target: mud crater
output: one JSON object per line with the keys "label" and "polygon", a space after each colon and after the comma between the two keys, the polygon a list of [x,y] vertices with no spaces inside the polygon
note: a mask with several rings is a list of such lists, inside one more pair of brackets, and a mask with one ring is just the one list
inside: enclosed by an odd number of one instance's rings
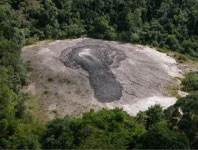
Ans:
{"label": "mud crater", "polygon": [[91,87],[94,89],[94,93],[96,98],[101,102],[111,102],[116,100],[120,100],[122,96],[122,86],[115,76],[111,70],[111,68],[116,68],[120,66],[120,62],[126,58],[126,57],[125,53],[108,45],[99,46],[97,45],[85,45],[83,46],[77,46],[68,48],[63,51],[62,52],[60,57],[61,61],[65,64],[65,66],[69,67],[73,69],[77,69],[81,68],[89,73],[89,78]]}

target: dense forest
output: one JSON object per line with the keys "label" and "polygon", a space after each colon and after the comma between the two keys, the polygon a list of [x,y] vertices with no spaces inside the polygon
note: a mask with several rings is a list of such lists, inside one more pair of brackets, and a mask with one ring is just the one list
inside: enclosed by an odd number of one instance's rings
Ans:
{"label": "dense forest", "polygon": [[39,39],[58,39],[85,36],[110,40],[116,40],[135,43],[152,45],[153,46],[178,51],[187,55],[195,57],[198,57],[198,0],[82,0],[5,0],[1,0],[1,29],[3,29],[3,36],[9,39],[14,39],[22,44],[27,44]]}
{"label": "dense forest", "polygon": [[58,39],[82,37],[89,37],[142,44],[180,52],[194,59],[198,58],[198,0],[0,0],[0,149],[39,149],[43,148],[70,149],[86,149],[90,148],[105,149],[135,149],[152,148],[193,149],[198,148],[198,76],[197,72],[189,73],[182,82],[183,86],[183,90],[190,92],[190,95],[179,99],[176,104],[169,108],[164,110],[158,105],[151,107],[146,111],[138,113],[136,117],[131,117],[127,113],[120,109],[108,110],[104,109],[98,112],[91,111],[85,114],[81,117],[71,117],[67,116],[63,119],[56,119],[46,124],[39,122],[26,108],[25,102],[30,98],[28,94],[21,93],[20,90],[27,82],[26,69],[20,57],[21,47],[44,39]]}

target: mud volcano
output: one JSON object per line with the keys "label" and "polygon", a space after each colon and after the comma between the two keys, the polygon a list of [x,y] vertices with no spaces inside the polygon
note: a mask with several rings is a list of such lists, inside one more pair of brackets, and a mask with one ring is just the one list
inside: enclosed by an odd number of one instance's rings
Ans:
{"label": "mud volcano", "polygon": [[31,93],[37,98],[34,103],[38,103],[39,118],[43,117],[44,119],[52,119],[55,117],[63,117],[66,115],[80,115],[84,112],[90,111],[90,109],[98,110],[102,108],[122,108],[131,115],[137,114],[140,110],[143,111],[152,105],[159,104],[164,108],[168,107],[176,102],[176,98],[169,94],[171,87],[179,85],[180,82],[176,80],[177,77],[181,78],[181,71],[178,67],[179,64],[172,58],[151,48],[146,46],[134,45],[127,43],[123,43],[112,41],[108,41],[84,38],[80,38],[78,39],[72,39],[52,41],[43,41],[31,46],[24,47],[23,50],[22,57],[25,63],[27,63],[29,70],[28,77],[29,75],[30,84],[24,87],[24,91]]}
{"label": "mud volcano", "polygon": [[125,58],[125,54],[122,52],[118,50],[107,45],[100,46],[94,45],[87,45],[83,46],[77,47],[72,47],[64,50],[61,55],[61,59],[67,67],[69,67],[75,69],[79,69],[79,66],[80,67],[89,73],[89,78],[91,87],[94,89],[94,94],[97,99],[102,102],[109,102],[113,101],[118,100],[121,98],[122,94],[122,87],[120,83],[112,72],[111,69],[112,65],[112,63],[113,65],[115,60],[118,65],[119,62]]}

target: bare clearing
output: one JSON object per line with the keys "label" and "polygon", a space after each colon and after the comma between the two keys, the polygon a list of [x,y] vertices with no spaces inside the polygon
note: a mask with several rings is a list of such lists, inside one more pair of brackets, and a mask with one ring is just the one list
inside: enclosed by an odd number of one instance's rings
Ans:
{"label": "bare clearing", "polygon": [[[39,104],[42,111],[42,115],[46,115],[46,119],[53,119],[55,116],[62,117],[66,115],[79,115],[92,109],[97,110],[101,108],[111,108],[120,107],[127,111],[129,114],[134,115],[141,110],[145,110],[150,106],[156,104],[160,104],[165,108],[175,103],[177,98],[168,96],[168,92],[167,88],[174,85],[179,85],[179,81],[174,79],[177,77],[182,77],[182,73],[176,62],[173,58],[146,46],[127,44],[116,42],[79,38],[81,39],[69,40],[61,40],[50,42],[44,41],[31,46],[24,47],[22,56],[25,62],[28,63],[30,82],[28,86],[24,87],[24,90],[33,94],[40,102]],[[107,86],[104,81],[104,86],[99,90],[109,87],[104,91],[112,91],[108,89],[112,83],[116,87],[119,83],[122,88],[121,92],[122,92],[121,98],[109,101],[97,100],[93,86],[89,83],[98,78],[90,78],[91,73],[97,76],[99,72],[93,72],[93,68],[84,69],[80,62],[78,67],[72,67],[66,64],[69,61],[62,61],[63,50],[67,53],[71,52],[71,50],[77,47],[83,47],[83,50],[78,51],[78,55],[74,55],[74,57],[78,56],[76,61],[81,58],[87,60],[82,63],[88,64],[86,61],[93,61],[99,63],[103,62],[101,58],[98,54],[93,56],[92,53],[97,53],[99,51],[89,47],[95,45],[101,47],[106,46],[106,50],[104,52],[105,56],[110,60],[107,68],[101,65],[100,67],[107,69],[104,74],[111,74],[110,80],[113,82]],[[107,49],[114,49],[119,50],[119,52],[113,51],[111,52]],[[126,56],[120,60],[122,53]],[[99,84],[103,82],[99,79]],[[116,89],[115,91],[120,91]],[[103,98],[102,96],[98,98]]]}

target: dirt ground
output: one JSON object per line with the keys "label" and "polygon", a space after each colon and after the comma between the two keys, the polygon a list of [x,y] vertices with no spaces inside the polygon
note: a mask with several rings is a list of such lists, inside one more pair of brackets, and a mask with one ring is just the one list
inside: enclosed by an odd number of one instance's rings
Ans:
{"label": "dirt ground", "polygon": [[[22,57],[25,63],[27,64],[29,72],[29,84],[23,90],[32,94],[37,99],[39,112],[47,120],[52,119],[55,117],[63,117],[66,115],[79,115],[90,110],[91,109],[98,110],[102,108],[113,108],[117,107],[122,108],[130,114],[134,115],[141,111],[145,110],[152,105],[157,104],[161,104],[164,108],[168,107],[176,102],[176,97],[172,96],[168,93],[168,88],[172,86],[177,86],[181,83],[176,78],[182,78],[183,74],[181,67],[177,64],[176,60],[164,53],[159,52],[149,47],[111,41],[106,41],[84,38],[69,40],[45,41],[39,42],[34,45],[23,47]],[[110,49],[116,49],[121,52],[116,53],[111,61],[107,72],[111,72],[115,77],[116,81],[119,82],[122,88],[122,97],[118,100],[108,102],[97,99],[94,93],[94,90],[90,83],[90,72],[81,66],[75,68],[65,64],[62,60],[63,51],[71,52],[72,48],[82,46],[87,47],[94,45],[101,47],[105,45]],[[106,53],[109,60],[113,54],[112,52],[108,52],[108,48],[107,49]],[[119,56],[123,55],[127,56],[121,61],[118,61]],[[87,55],[87,52],[82,51],[78,56]]]}

